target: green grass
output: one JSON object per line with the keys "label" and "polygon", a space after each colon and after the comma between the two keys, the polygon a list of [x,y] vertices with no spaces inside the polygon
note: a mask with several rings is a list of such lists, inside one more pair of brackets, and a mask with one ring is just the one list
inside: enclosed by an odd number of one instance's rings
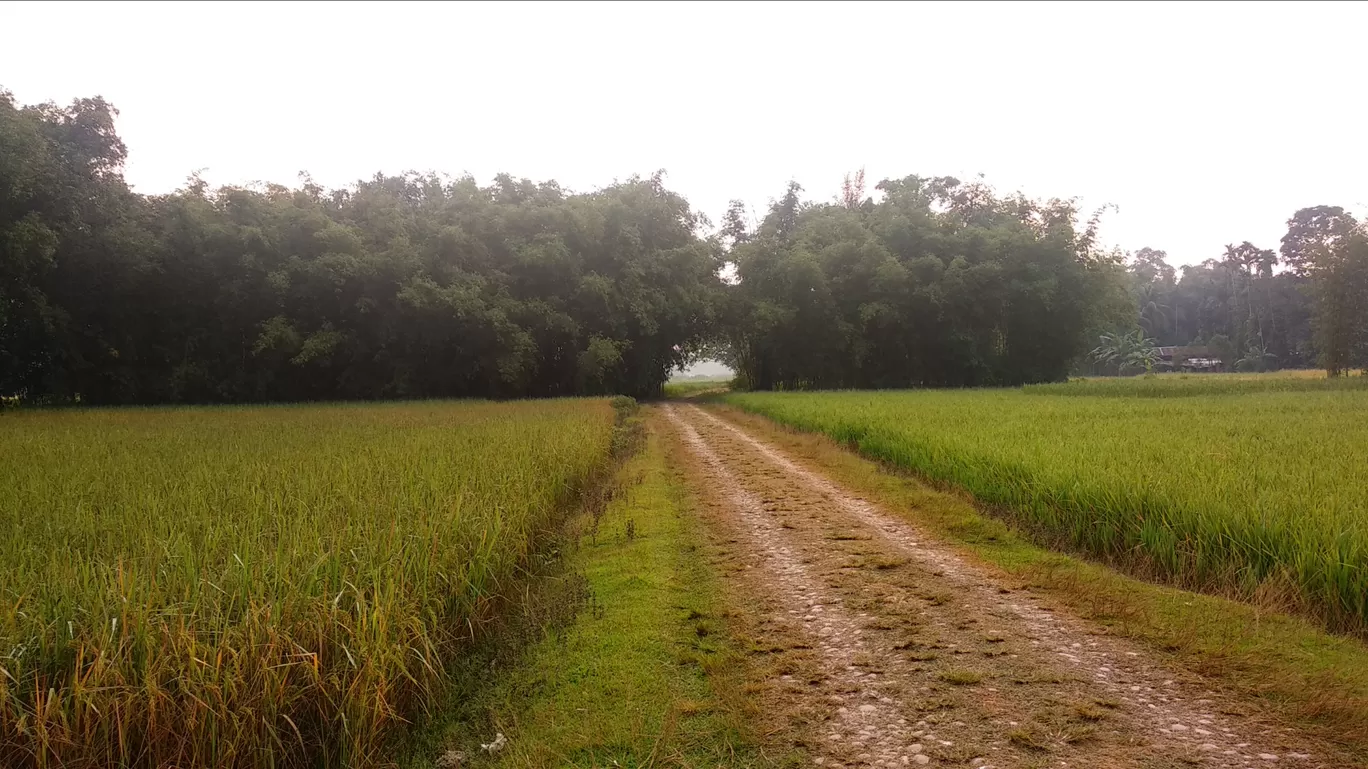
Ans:
{"label": "green grass", "polygon": [[941,673],[940,678],[941,680],[956,686],[966,686],[980,683],[983,679],[982,674],[976,671],[961,669],[954,669]]}
{"label": "green grass", "polygon": [[742,393],[728,395],[726,401],[798,428],[822,432],[870,456],[966,490],[1021,525],[1043,543],[1089,555],[1177,585],[1262,600],[1314,615],[1335,629],[1362,632],[1368,625],[1368,440],[1368,389],[1316,392],[1269,392],[1237,395],[1194,395],[1179,398],[1039,397],[1008,390],[855,393]]}
{"label": "green grass", "polygon": [[[749,766],[757,760],[736,710],[729,706],[728,675],[741,661],[728,640],[720,614],[719,585],[698,551],[701,535],[683,492],[667,474],[659,441],[651,435],[644,450],[619,471],[620,491],[597,520],[582,520],[564,567],[573,578],[584,575],[587,599],[567,625],[545,624],[534,643],[474,697],[453,703],[453,718],[434,741],[432,753],[412,763],[417,767],[430,766],[444,755],[463,754],[463,766],[551,767],[572,766]],[[507,746],[493,757],[479,749],[501,732]],[[564,576],[548,589],[564,596]]]}
{"label": "green grass", "polygon": [[1229,373],[1172,373],[1123,377],[1076,378],[1064,383],[1025,386],[1022,391],[1034,395],[1080,395],[1129,398],[1169,398],[1199,395],[1239,395],[1270,392],[1323,392],[1368,390],[1368,376],[1351,376],[1329,379],[1320,370],[1290,370],[1261,374]]}
{"label": "green grass", "polygon": [[603,399],[509,404],[434,402],[408,404],[13,412],[0,416],[0,670],[0,764],[7,766],[264,766],[365,764],[382,758],[393,735],[445,687],[445,666],[495,613],[537,540],[608,466],[613,433],[613,411]]}
{"label": "green grass", "polygon": [[[1036,546],[1002,521],[986,514],[961,493],[933,488],[888,463],[877,463],[845,450],[824,436],[785,430],[768,421],[723,407],[729,418],[742,422],[750,431],[846,486],[865,495],[975,559],[985,561],[1003,573],[1004,584],[1030,588],[1107,628],[1107,632],[1143,642],[1162,658],[1171,658],[1174,666],[1197,672],[1276,719],[1293,724],[1343,753],[1343,765],[1368,765],[1368,646],[1356,639],[1330,634],[1307,619],[1263,610],[1253,605],[1140,581],[1106,567]],[[1101,707],[1115,707],[1115,702],[1097,701]]]}
{"label": "green grass", "polygon": [[679,380],[667,382],[664,387],[664,393],[667,398],[685,398],[704,393],[719,391],[727,389],[732,381],[730,377],[722,377],[711,379],[699,379]]}

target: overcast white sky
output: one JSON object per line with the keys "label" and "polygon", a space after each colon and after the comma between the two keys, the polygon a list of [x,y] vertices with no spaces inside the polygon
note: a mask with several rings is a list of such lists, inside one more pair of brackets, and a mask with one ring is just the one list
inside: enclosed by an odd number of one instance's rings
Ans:
{"label": "overcast white sky", "polygon": [[864,165],[871,183],[888,176],[984,174],[998,188],[1120,206],[1105,219],[1104,239],[1131,251],[1147,245],[1167,250],[1174,264],[1196,263],[1243,239],[1274,248],[1295,209],[1322,203],[1368,210],[1368,150],[1363,139],[1367,5],[1360,3],[946,3],[412,4],[392,3],[28,3],[0,2],[0,84],[25,103],[101,94],[121,110],[118,128],[130,151],[125,177],[142,193],[172,191],[199,167],[213,184],[266,180],[294,184],[301,169],[326,186],[342,186],[378,171],[433,170],[490,180],[500,170],[582,191],[665,167],[669,184],[717,222],[731,197],[762,207],[795,178],[813,199],[831,199],[844,173]]}

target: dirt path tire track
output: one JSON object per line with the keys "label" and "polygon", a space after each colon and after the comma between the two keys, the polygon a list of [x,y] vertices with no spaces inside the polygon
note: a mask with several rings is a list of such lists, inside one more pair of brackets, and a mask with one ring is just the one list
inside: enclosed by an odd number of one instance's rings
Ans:
{"label": "dirt path tire track", "polygon": [[1053,611],[900,520],[845,491],[732,424],[696,406],[664,406],[664,413],[677,431],[700,496],[748,558],[743,587],[767,599],[771,632],[796,648],[810,647],[818,673],[803,681],[783,676],[789,703],[817,717],[806,717],[803,739],[818,766],[943,765],[1001,769],[1016,766],[1181,767],[1333,766],[1299,735],[1240,714],[1247,709],[1204,688],[1198,677],[1162,668],[1140,648],[1082,620]]}

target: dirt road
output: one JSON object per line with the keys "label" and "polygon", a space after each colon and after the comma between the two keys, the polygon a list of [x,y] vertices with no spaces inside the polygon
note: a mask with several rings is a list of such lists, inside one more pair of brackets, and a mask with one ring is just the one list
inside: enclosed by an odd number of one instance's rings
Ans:
{"label": "dirt road", "polygon": [[668,405],[663,412],[677,434],[680,459],[705,508],[704,515],[726,549],[731,577],[755,615],[757,642],[776,658],[765,704],[780,731],[823,766],[1102,767],[1205,767],[1336,766],[1298,735],[1240,714],[1249,710],[1204,687],[1199,677],[1160,667],[1144,650],[1084,621],[1044,607],[1029,591],[1018,590],[897,518],[839,488],[728,421],[694,405]]}

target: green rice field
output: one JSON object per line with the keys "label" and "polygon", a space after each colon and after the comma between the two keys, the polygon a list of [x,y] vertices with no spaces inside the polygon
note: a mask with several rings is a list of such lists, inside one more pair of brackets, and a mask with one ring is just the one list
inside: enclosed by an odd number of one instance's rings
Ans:
{"label": "green rice field", "polygon": [[1023,388],[1026,393],[1037,395],[1086,395],[1120,397],[1185,397],[1193,395],[1240,395],[1271,392],[1328,392],[1368,390],[1368,376],[1350,376],[1328,379],[1323,371],[1303,370],[1289,370],[1272,373],[1231,373],[1157,374],[1148,376],[1079,378],[1065,383],[1030,385]]}
{"label": "green rice field", "polygon": [[728,394],[726,402],[791,426],[855,444],[865,454],[969,492],[1047,544],[1084,553],[1141,574],[1188,587],[1259,600],[1316,616],[1335,629],[1361,633],[1368,627],[1368,389],[1362,376],[1338,381],[1299,376],[1175,375],[1089,381],[1011,390],[921,391]]}
{"label": "green rice field", "polygon": [[379,761],[398,728],[426,707],[445,684],[444,663],[477,634],[538,539],[609,464],[614,411],[604,399],[507,404],[440,402],[393,404],[14,412],[0,416],[0,637],[0,766],[352,766]]}

